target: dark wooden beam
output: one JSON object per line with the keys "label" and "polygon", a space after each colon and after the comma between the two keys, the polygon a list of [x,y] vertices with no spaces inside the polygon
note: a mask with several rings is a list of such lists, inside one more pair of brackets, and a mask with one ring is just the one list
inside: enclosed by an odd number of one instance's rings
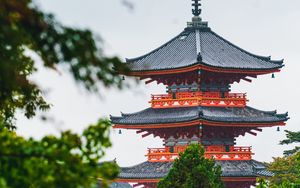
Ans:
{"label": "dark wooden beam", "polygon": [[138,134],[145,132],[145,130],[140,130],[136,131],[137,135]]}
{"label": "dark wooden beam", "polygon": [[251,83],[253,81],[251,79],[245,78],[241,78],[244,80]]}
{"label": "dark wooden beam", "polygon": [[257,133],[250,131],[246,132],[252,135],[257,136]]}
{"label": "dark wooden beam", "polygon": [[257,131],[262,132],[262,129],[260,128],[254,128],[253,130]]}
{"label": "dark wooden beam", "polygon": [[149,84],[155,81],[155,80],[152,79],[147,81],[146,80],[145,84]]}
{"label": "dark wooden beam", "polygon": [[153,133],[147,133],[142,135],[143,138],[148,136],[152,134]]}
{"label": "dark wooden beam", "polygon": [[257,78],[257,75],[247,75],[248,77]]}
{"label": "dark wooden beam", "polygon": [[148,76],[146,77],[140,77],[140,80],[143,80],[149,78]]}

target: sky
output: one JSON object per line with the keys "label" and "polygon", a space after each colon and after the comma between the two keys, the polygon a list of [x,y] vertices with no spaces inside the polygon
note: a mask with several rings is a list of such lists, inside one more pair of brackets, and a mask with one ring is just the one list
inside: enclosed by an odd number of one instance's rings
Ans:
{"label": "sky", "polygon": [[[265,111],[277,110],[280,114],[288,111],[291,118],[280,132],[276,131],[278,127],[266,128],[256,136],[248,135],[238,138],[237,145],[242,146],[252,146],[255,154],[253,158],[260,161],[271,161],[272,157],[281,156],[283,151],[292,146],[278,146],[279,141],[285,138],[284,129],[299,131],[300,121],[299,110],[300,86],[300,66],[299,62],[300,58],[300,0],[294,0],[228,0],[224,1],[216,0],[202,0],[202,18],[209,23],[210,28],[223,37],[246,50],[255,54],[267,56],[271,55],[273,59],[285,59],[285,66],[280,73],[276,73],[273,80],[270,75],[260,76],[251,83],[245,82],[234,84],[232,88],[233,92],[246,92],[249,100],[248,105]],[[191,0],[126,0],[135,7],[124,6],[123,0],[34,0],[42,10],[53,13],[60,22],[69,26],[90,29],[104,40],[105,53],[110,56],[117,55],[122,59],[140,56],[160,46],[181,32],[186,27],[186,23],[192,19],[191,8]],[[98,94],[90,94],[76,84],[69,74],[61,67],[58,72],[43,69],[40,65],[40,60],[36,58],[39,71],[32,77],[45,91],[45,98],[52,104],[52,108],[48,113],[54,120],[47,122],[42,122],[37,118],[26,120],[20,113],[17,124],[19,134],[28,137],[33,137],[38,139],[47,134],[53,134],[58,135],[60,131],[70,129],[79,134],[86,127],[102,117],[107,117],[111,114],[117,116],[120,112],[127,113],[135,112],[148,108],[151,94],[161,94],[165,92],[165,86],[154,83],[146,85],[142,82],[138,85],[133,85],[130,89],[122,90],[102,88]],[[163,147],[160,139],[151,136],[144,138],[132,131],[122,131],[122,134],[118,134],[118,130],[113,130],[111,137],[114,146],[107,151],[107,156],[102,160],[111,160],[116,158],[118,163],[122,166],[130,166],[146,161],[145,155],[147,148]],[[131,83],[130,79],[126,78],[127,83]]]}

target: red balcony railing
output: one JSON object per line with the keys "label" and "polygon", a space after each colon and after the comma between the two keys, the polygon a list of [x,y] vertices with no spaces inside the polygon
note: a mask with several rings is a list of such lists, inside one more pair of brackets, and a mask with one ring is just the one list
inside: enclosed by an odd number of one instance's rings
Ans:
{"label": "red balcony railing", "polygon": [[[233,146],[229,147],[221,146],[207,146],[209,147],[205,147],[205,157],[208,158],[212,158],[216,160],[251,160],[253,154],[251,150],[251,147],[237,147]],[[179,157],[179,153],[184,151],[186,147],[187,146],[181,146],[179,149],[175,147],[171,150],[175,151],[171,152],[169,147],[163,148],[150,148],[149,147],[147,156],[149,162],[169,162],[173,161],[177,158]]]}
{"label": "red balcony railing", "polygon": [[152,98],[150,102],[152,104],[152,108],[165,108],[176,107],[197,106],[209,106],[232,107],[245,107],[247,101],[246,96],[246,94],[242,93],[224,93],[223,95],[219,92],[179,92],[173,95],[171,94],[152,95]]}
{"label": "red balcony railing", "polygon": [[169,149],[169,148],[165,147],[167,148],[149,148],[148,150],[148,154],[146,156],[148,157],[148,161],[151,162],[169,162],[175,160],[180,155],[177,153],[171,153]]}
{"label": "red balcony railing", "polygon": [[251,160],[253,154],[251,151],[251,147],[240,147],[232,146],[227,148],[223,146],[210,146],[206,147],[205,157],[208,158],[213,158],[216,160]]}

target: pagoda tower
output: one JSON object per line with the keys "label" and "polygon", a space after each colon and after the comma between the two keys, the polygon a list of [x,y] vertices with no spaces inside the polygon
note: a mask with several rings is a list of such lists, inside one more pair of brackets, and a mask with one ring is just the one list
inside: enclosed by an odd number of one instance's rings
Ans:
{"label": "pagoda tower", "polygon": [[205,157],[216,159],[216,163],[222,167],[222,178],[227,188],[248,188],[256,183],[257,177],[272,175],[261,162],[252,159],[253,154],[251,146],[236,146],[236,138],[247,133],[256,136],[264,127],[283,126],[288,119],[288,114],[279,114],[275,111],[263,111],[247,106],[247,98],[245,93],[231,93],[231,84],[244,80],[250,82],[259,75],[270,74],[280,71],[283,66],[283,60],[273,60],[269,57],[255,55],[233,44],[212,31],[207,22],[202,21],[200,16],[201,12],[199,0],[193,0],[193,8],[192,12],[194,16],[185,29],[178,35],[165,44],[145,55],[131,59],[126,59],[126,63],[131,71],[125,75],[138,77],[148,84],[155,81],[165,85],[167,90],[166,94],[155,94],[151,96],[150,108],[131,114],[123,114],[119,117],[110,116],[115,129],[130,129],[134,130],[143,137],[151,135],[163,139],[163,148],[149,148],[146,154],[148,161],[131,167],[121,168],[121,172],[116,182],[129,183],[137,187],[145,187],[150,188],[155,187],[160,180],[167,175],[172,166],[174,159],[179,158],[179,153],[184,151],[189,144],[201,144],[205,149]]}

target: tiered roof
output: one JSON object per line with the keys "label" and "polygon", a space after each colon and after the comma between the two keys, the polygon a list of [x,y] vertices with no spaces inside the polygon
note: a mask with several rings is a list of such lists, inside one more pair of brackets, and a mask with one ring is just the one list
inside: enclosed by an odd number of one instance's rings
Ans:
{"label": "tiered roof", "polygon": [[276,61],[271,59],[270,55],[266,57],[255,55],[233,44],[217,34],[204,24],[200,24],[200,26],[194,25],[187,28],[174,38],[165,44],[149,53],[140,57],[131,59],[126,59],[127,64],[131,71],[131,75],[140,75],[138,74],[148,75],[162,73],[174,73],[174,71],[182,72],[186,72],[190,70],[205,69],[221,72],[238,72],[259,73],[261,74],[279,71],[279,69],[283,67],[283,60]]}
{"label": "tiered roof", "polygon": [[259,110],[249,107],[241,108],[229,107],[225,108],[217,107],[199,107],[190,107],[168,108],[149,108],[145,110],[135,113],[129,114],[124,114],[120,117],[111,116],[112,123],[116,125],[115,128],[136,128],[141,128],[141,126],[144,128],[151,126],[163,127],[163,124],[174,124],[178,123],[189,122],[195,121],[199,120],[213,122],[227,123],[231,125],[235,124],[239,126],[245,124],[262,124],[259,126],[263,126],[263,124],[274,124],[283,122],[288,120],[288,114],[279,114],[275,111],[263,111]]}
{"label": "tiered roof", "polygon": [[[216,161],[216,165],[220,165],[222,169],[222,177],[259,177],[261,176],[270,177],[274,174],[266,170],[266,166],[264,164],[254,160],[247,161]],[[173,162],[155,162],[157,163],[149,162],[145,162],[131,167],[121,168],[121,172],[118,178],[121,179],[145,179],[143,180],[152,179],[160,179],[166,176],[171,168],[172,168]]]}

